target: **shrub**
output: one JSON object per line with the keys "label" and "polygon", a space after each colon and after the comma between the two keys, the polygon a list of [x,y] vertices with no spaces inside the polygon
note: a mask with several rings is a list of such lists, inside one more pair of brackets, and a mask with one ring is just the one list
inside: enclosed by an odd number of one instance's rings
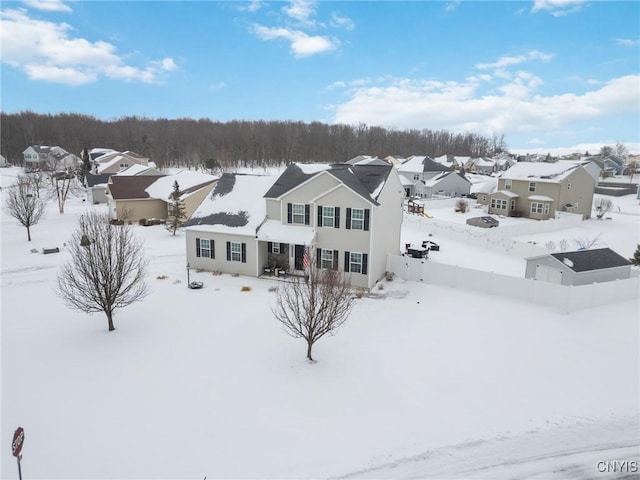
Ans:
{"label": "shrub", "polygon": [[244,292],[251,291],[251,287],[246,285],[241,287],[241,291]]}
{"label": "shrub", "polygon": [[110,222],[111,225],[124,225],[124,220],[116,219],[111,219]]}
{"label": "shrub", "polygon": [[455,207],[455,211],[458,212],[465,213],[468,209],[469,204],[467,200],[461,198],[456,201]]}
{"label": "shrub", "polygon": [[218,270],[214,270],[212,273],[212,275],[217,276],[222,275],[222,271]]}
{"label": "shrub", "polygon": [[278,288],[276,286],[272,286],[270,287],[269,287],[268,291],[271,292],[277,292]]}
{"label": "shrub", "polygon": [[144,218],[140,218],[138,222],[140,226],[146,226],[147,224],[147,219]]}
{"label": "shrub", "polygon": [[395,277],[395,273],[390,271],[386,271],[385,274],[385,279],[390,282],[391,280],[392,282]]}

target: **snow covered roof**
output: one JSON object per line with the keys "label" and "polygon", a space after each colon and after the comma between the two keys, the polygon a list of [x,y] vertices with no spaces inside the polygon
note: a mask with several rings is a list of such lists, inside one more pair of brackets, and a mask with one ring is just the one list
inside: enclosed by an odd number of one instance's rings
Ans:
{"label": "snow covered roof", "polygon": [[146,192],[153,198],[168,200],[173,190],[174,182],[177,181],[182,193],[181,198],[185,198],[194,192],[216,181],[219,177],[189,170],[184,170],[176,174],[159,177],[150,177],[156,180],[146,188]]}
{"label": "snow covered roof", "polygon": [[271,187],[276,177],[272,175],[261,176],[226,173],[220,179],[209,197],[205,199],[195,211],[187,224],[190,229],[221,233],[229,233],[255,236],[258,228],[266,217],[266,203],[263,197],[264,193]]}
{"label": "snow covered roof", "polygon": [[554,201],[554,199],[550,197],[542,195],[533,195],[528,197],[529,200],[538,201],[545,201],[547,202]]}
{"label": "snow covered roof", "polygon": [[117,174],[120,175],[138,175],[141,173],[150,169],[151,168],[145,165],[135,164],[124,169]]}
{"label": "snow covered roof", "polygon": [[413,156],[397,168],[399,172],[418,173],[429,172],[450,171],[450,168],[441,164],[426,156]]}
{"label": "snow covered roof", "polygon": [[510,190],[500,190],[493,193],[499,194],[498,193],[503,195],[509,198],[515,198],[519,197],[519,195]]}
{"label": "snow covered roof", "polygon": [[329,165],[307,164],[293,164],[288,167],[277,179],[266,193],[264,198],[278,198],[319,174],[326,172],[334,177],[350,189],[372,203],[378,205],[377,198],[380,193],[385,182],[392,170],[391,165],[355,165],[339,164]]}
{"label": "snow covered roof", "polygon": [[466,178],[471,181],[472,185],[470,191],[473,193],[482,193],[487,194],[492,192],[496,190],[498,181],[497,178],[481,175],[468,174]]}
{"label": "snow covered roof", "polygon": [[516,180],[529,180],[543,182],[556,183],[560,182],[576,169],[580,167],[577,163],[571,162],[558,162],[554,163],[538,162],[518,162],[503,173],[502,178]]}
{"label": "snow covered roof", "polygon": [[[625,266],[632,266],[631,262],[614,251],[609,248],[598,248],[600,249],[583,250],[568,252],[553,253],[548,255],[561,262],[575,272],[583,272]],[[533,260],[537,258],[546,257],[546,255],[527,258],[526,260]]]}
{"label": "snow covered roof", "polygon": [[277,220],[266,220],[259,228],[257,235],[257,239],[263,241],[290,243],[301,245],[310,245],[314,243],[316,234],[315,230],[311,227],[298,225],[292,226],[281,222]]}

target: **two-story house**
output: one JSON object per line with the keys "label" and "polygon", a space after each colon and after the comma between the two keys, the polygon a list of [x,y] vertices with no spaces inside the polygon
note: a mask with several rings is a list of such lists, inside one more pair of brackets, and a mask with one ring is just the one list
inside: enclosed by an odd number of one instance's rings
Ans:
{"label": "two-story house", "polygon": [[478,195],[478,203],[488,205],[488,213],[509,216],[520,216],[542,220],[554,218],[556,211],[563,211],[571,213],[581,214],[584,218],[589,218],[591,213],[596,180],[580,163],[568,162],[547,163],[541,162],[519,162],[508,170],[499,178],[497,189],[494,193]]}
{"label": "two-story house", "polygon": [[23,151],[24,164],[27,169],[43,169],[55,172],[62,172],[77,168],[81,163],[80,158],[75,155],[70,153],[58,146],[39,146],[30,146]]}
{"label": "two-story house", "polygon": [[192,267],[206,270],[257,276],[274,269],[293,274],[304,275],[304,258],[308,258],[322,268],[339,269],[350,275],[352,286],[369,289],[385,274],[388,255],[399,253],[403,193],[398,175],[391,165],[346,165],[292,164],[277,179],[244,175],[224,174],[212,194],[212,198],[204,201],[194,214],[186,229],[187,259]]}
{"label": "two-story house", "polygon": [[[426,198],[430,195],[424,183],[444,172],[452,172],[453,168],[440,164],[427,156],[411,156],[402,164],[397,167],[398,174],[401,176],[401,180],[406,197],[415,197]],[[465,192],[464,190],[460,193],[469,193],[468,187]]]}

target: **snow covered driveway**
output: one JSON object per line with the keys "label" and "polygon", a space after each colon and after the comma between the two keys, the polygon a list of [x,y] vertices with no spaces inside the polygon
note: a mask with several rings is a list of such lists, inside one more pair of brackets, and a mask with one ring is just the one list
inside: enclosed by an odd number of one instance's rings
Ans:
{"label": "snow covered driveway", "polygon": [[570,426],[556,427],[542,431],[535,431],[512,437],[499,437],[492,440],[473,442],[431,450],[420,455],[395,461],[378,467],[340,477],[351,479],[389,478],[402,479],[466,479],[510,479],[519,478],[552,480],[557,479],[603,479],[640,478],[640,456],[639,417],[596,423],[586,422]]}

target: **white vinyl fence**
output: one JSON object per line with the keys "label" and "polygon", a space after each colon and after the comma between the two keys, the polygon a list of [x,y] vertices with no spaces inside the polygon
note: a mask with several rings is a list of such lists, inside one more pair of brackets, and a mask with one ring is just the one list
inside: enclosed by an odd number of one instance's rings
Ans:
{"label": "white vinyl fence", "polygon": [[633,278],[580,286],[566,286],[540,281],[475,270],[453,265],[439,263],[430,259],[418,259],[405,256],[388,256],[388,270],[406,280],[483,292],[489,295],[499,295],[558,308],[565,313],[639,298],[640,280],[635,269],[632,273]]}
{"label": "white vinyl fence", "polygon": [[502,225],[496,228],[485,229],[458,223],[435,219],[426,219],[415,214],[404,214],[404,224],[412,228],[470,245],[475,246],[521,258],[525,258],[550,253],[548,249],[531,243],[514,241],[511,237],[548,232],[577,227],[581,224],[583,218],[579,215],[562,213],[558,212],[558,218],[541,221],[531,221],[508,225]]}

